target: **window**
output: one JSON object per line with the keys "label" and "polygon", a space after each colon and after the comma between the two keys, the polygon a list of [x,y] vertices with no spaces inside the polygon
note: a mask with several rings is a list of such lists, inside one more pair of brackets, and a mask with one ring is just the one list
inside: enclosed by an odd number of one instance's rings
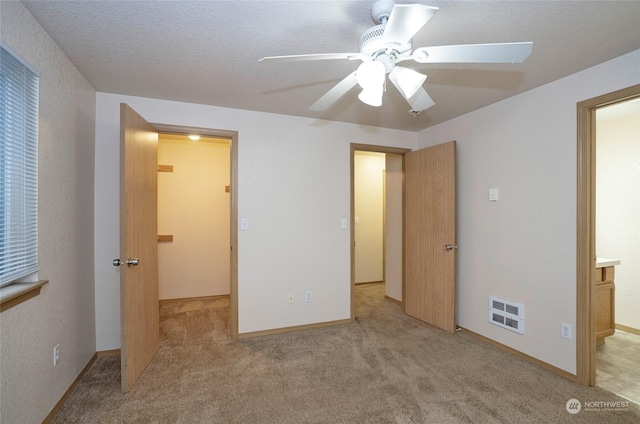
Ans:
{"label": "window", "polygon": [[0,43],[0,239],[0,287],[33,273],[38,270],[37,197],[38,116],[38,97],[39,79],[37,73],[6,46]]}

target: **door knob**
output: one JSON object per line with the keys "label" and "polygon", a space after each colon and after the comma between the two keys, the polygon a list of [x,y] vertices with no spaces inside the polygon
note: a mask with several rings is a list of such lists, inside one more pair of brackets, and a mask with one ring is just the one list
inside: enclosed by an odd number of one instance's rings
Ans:
{"label": "door knob", "polygon": [[455,245],[448,244],[444,246],[445,250],[450,250],[459,248],[457,247],[459,246]]}
{"label": "door knob", "polygon": [[130,258],[125,261],[124,263],[122,260],[118,259],[114,259],[112,263],[114,267],[115,266],[120,266],[126,263],[127,266],[136,266],[140,263],[138,258]]}

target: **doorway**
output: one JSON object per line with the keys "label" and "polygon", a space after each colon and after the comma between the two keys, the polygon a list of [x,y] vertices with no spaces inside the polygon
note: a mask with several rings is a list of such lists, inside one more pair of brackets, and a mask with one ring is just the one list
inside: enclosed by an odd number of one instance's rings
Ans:
{"label": "doorway", "polygon": [[402,194],[401,223],[402,244],[393,252],[402,257],[401,263],[402,311],[407,314],[453,334],[455,330],[456,230],[456,141],[452,141],[429,147],[414,150],[355,144],[351,146],[351,320],[355,320],[355,198],[354,193],[355,151],[379,152],[398,155],[400,175]]}
{"label": "doorway", "polygon": [[158,292],[161,303],[179,299],[209,298],[216,296],[228,296],[230,289],[230,139],[224,138],[202,137],[198,135],[181,135],[160,133],[158,139]]}
{"label": "doorway", "polygon": [[384,185],[385,181],[385,153],[356,151],[354,158],[354,167],[355,173],[354,178],[355,214],[354,218],[355,230],[355,284],[361,284],[384,283],[384,234],[384,207],[386,203]]}
{"label": "doorway", "polygon": [[[640,226],[640,173],[637,168],[640,161],[640,97],[639,98],[596,109],[596,251],[597,255],[596,288],[596,385],[640,404],[640,310],[640,264],[637,260],[640,255],[640,241],[637,230]],[[603,276],[611,280],[603,281]]]}
{"label": "doorway", "polygon": [[157,205],[158,159],[158,133],[179,134],[199,134],[229,138],[231,145],[230,257],[231,291],[229,299],[230,305],[229,317],[231,337],[238,338],[237,287],[237,216],[238,148],[237,132],[173,126],[161,124],[151,124],[125,103],[120,103],[120,235],[120,258],[113,260],[113,266],[127,265],[120,273],[121,329],[121,390],[126,393],[133,385],[159,349],[158,244]]}
{"label": "doorway", "polygon": [[351,320],[355,319],[355,285],[363,283],[385,283],[385,298],[402,305],[403,293],[402,235],[403,227],[403,154],[411,150],[379,146],[351,144],[351,238],[352,242],[351,257]]}
{"label": "doorway", "polygon": [[353,157],[354,165],[354,252],[355,284],[380,284],[384,286],[384,298],[401,305],[402,301],[402,239],[403,159],[402,154],[356,150]]}
{"label": "doorway", "polygon": [[238,239],[237,231],[238,223],[238,133],[234,131],[195,127],[178,126],[167,124],[153,123],[153,125],[159,133],[166,135],[170,134],[182,136],[187,136],[191,134],[197,134],[203,137],[208,137],[216,139],[224,139],[229,140],[230,146],[230,173],[229,202],[230,214],[229,218],[230,250],[230,266],[229,270],[230,284],[229,296],[230,298],[230,336],[233,340],[238,338],[238,251],[237,247]]}
{"label": "doorway", "polygon": [[640,98],[640,84],[578,103],[577,108],[577,133],[578,137],[577,162],[577,306],[576,314],[577,322],[576,353],[576,381],[583,385],[596,386],[596,284],[596,129],[596,113],[597,109],[634,99]]}

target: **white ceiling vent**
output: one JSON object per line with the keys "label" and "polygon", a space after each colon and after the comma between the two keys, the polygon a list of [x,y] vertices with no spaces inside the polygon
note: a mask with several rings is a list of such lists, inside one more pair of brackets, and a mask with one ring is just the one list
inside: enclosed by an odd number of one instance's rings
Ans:
{"label": "white ceiling vent", "polygon": [[502,299],[490,295],[489,300],[489,322],[499,326],[521,334],[524,334],[524,305]]}

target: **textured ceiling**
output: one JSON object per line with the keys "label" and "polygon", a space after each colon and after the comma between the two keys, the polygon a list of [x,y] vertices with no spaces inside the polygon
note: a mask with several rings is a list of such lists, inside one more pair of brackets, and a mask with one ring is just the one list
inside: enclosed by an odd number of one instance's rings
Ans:
{"label": "textured ceiling", "polygon": [[370,16],[371,1],[22,1],[25,5],[97,91],[124,94],[349,122],[384,127],[417,131],[640,48],[640,1],[397,1],[401,3],[420,3],[441,8],[414,38],[414,47],[455,44],[533,41],[533,54],[522,64],[468,65],[402,63],[429,76],[424,86],[437,104],[414,118],[408,114],[409,106],[391,85],[385,94],[382,107],[376,108],[360,103],[355,87],[325,112],[312,112],[307,109],[330,88],[357,67],[358,62],[342,60],[285,63],[257,62],[263,56],[298,54],[356,52],[360,33],[375,25]]}

